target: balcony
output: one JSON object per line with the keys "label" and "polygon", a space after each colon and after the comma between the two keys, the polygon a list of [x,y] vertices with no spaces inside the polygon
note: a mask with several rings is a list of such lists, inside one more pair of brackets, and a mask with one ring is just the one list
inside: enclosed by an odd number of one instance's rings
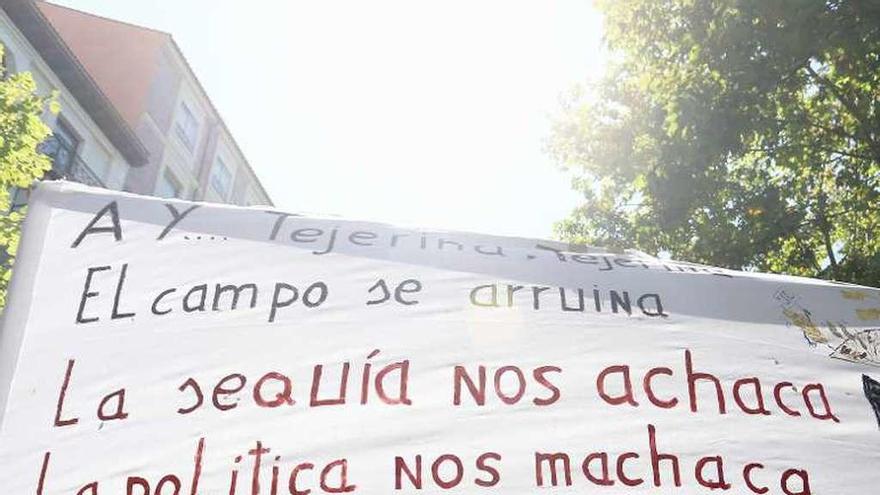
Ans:
{"label": "balcony", "polygon": [[76,154],[76,149],[67,145],[66,141],[55,136],[51,136],[40,145],[40,151],[51,159],[52,167],[45,175],[44,179],[63,179],[103,188],[105,185],[95,172]]}
{"label": "balcony", "polygon": [[[77,155],[75,147],[66,144],[65,140],[53,135],[40,144],[39,151],[49,157],[52,163],[52,168],[44,174],[43,179],[54,180],[62,179],[102,188],[106,186],[98,175]],[[11,192],[10,211],[19,210],[27,204],[30,194],[30,188],[14,188]]]}

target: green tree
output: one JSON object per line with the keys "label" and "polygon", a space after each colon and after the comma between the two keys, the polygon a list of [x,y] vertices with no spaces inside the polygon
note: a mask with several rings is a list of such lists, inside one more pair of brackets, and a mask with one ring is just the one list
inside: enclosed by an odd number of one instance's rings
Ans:
{"label": "green tree", "polygon": [[[57,112],[55,96],[42,97],[37,94],[35,82],[30,74],[23,72],[8,75],[5,66],[0,66],[0,149],[0,214],[0,294],[0,309],[5,305],[7,288],[18,245],[20,226],[24,216],[24,209],[12,210],[11,200],[14,188],[28,188],[52,166],[49,158],[38,151],[38,147],[51,133],[51,129],[40,119],[46,108]],[[0,60],[5,60],[3,48],[0,44]]]}
{"label": "green tree", "polygon": [[754,269],[880,285],[880,2],[871,0],[601,0],[596,4],[605,16],[605,34],[612,61],[601,81],[568,97],[548,143],[548,150],[559,164],[575,173],[574,186],[584,193],[584,202],[570,217],[556,225],[558,234],[567,239],[596,244],[635,247],[651,253],[669,252],[674,258],[738,269]]}

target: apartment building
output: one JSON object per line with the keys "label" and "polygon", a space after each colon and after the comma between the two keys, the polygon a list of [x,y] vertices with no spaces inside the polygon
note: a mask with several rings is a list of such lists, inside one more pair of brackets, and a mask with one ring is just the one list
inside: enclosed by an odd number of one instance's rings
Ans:
{"label": "apartment building", "polygon": [[44,2],[28,0],[0,0],[0,42],[6,47],[8,67],[13,71],[31,71],[41,92],[58,91],[62,112],[56,116],[47,113],[46,119],[54,135],[43,146],[43,151],[53,158],[53,176],[143,194],[244,205],[271,205],[271,201],[201,84],[170,34]]}
{"label": "apartment building", "polygon": [[84,183],[122,190],[130,168],[145,166],[148,160],[148,152],[139,139],[55,32],[32,2],[4,1],[0,13],[0,41],[4,46],[5,65],[8,72],[29,71],[33,76],[41,94],[46,95],[57,89],[61,112],[57,116],[47,112],[43,117],[53,130],[53,135],[42,148],[53,160],[53,176],[64,177]]}

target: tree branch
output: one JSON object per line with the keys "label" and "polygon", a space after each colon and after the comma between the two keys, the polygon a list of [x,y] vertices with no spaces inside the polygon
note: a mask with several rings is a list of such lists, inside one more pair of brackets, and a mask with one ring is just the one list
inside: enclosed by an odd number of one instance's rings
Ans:
{"label": "tree branch", "polygon": [[830,279],[836,280],[839,271],[836,257],[834,253],[833,244],[830,233],[831,227],[827,214],[827,197],[821,185],[820,189],[817,208],[817,221],[819,229],[822,235],[823,244],[830,264]]}
{"label": "tree branch", "polygon": [[[874,157],[837,149],[822,147],[815,147],[816,150],[831,154],[835,154],[861,160],[873,160]],[[767,153],[789,149],[793,149],[798,150],[803,149],[803,146],[797,145],[781,145],[779,146],[750,147],[745,149],[742,151],[751,152]]]}
{"label": "tree branch", "polygon": [[880,161],[880,144],[873,140],[871,136],[868,132],[869,124],[860,113],[854,103],[849,99],[845,97],[840,90],[834,83],[818,73],[808,64],[804,67],[812,78],[821,84],[827,87],[831,93],[847,110],[857,122],[859,125],[858,131],[862,136],[875,156],[876,161]]}

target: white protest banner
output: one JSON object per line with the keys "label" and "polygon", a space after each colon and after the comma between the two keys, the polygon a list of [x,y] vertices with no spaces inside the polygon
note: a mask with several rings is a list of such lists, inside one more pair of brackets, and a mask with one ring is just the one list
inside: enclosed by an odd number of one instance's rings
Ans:
{"label": "white protest banner", "polygon": [[880,290],[799,278],[740,272],[575,247],[549,241],[410,229],[372,223],[294,215],[277,211],[140,197],[65,183],[44,183],[32,197],[0,342],[0,485],[7,494],[258,495],[348,493],[602,493],[871,494],[880,484]]}

